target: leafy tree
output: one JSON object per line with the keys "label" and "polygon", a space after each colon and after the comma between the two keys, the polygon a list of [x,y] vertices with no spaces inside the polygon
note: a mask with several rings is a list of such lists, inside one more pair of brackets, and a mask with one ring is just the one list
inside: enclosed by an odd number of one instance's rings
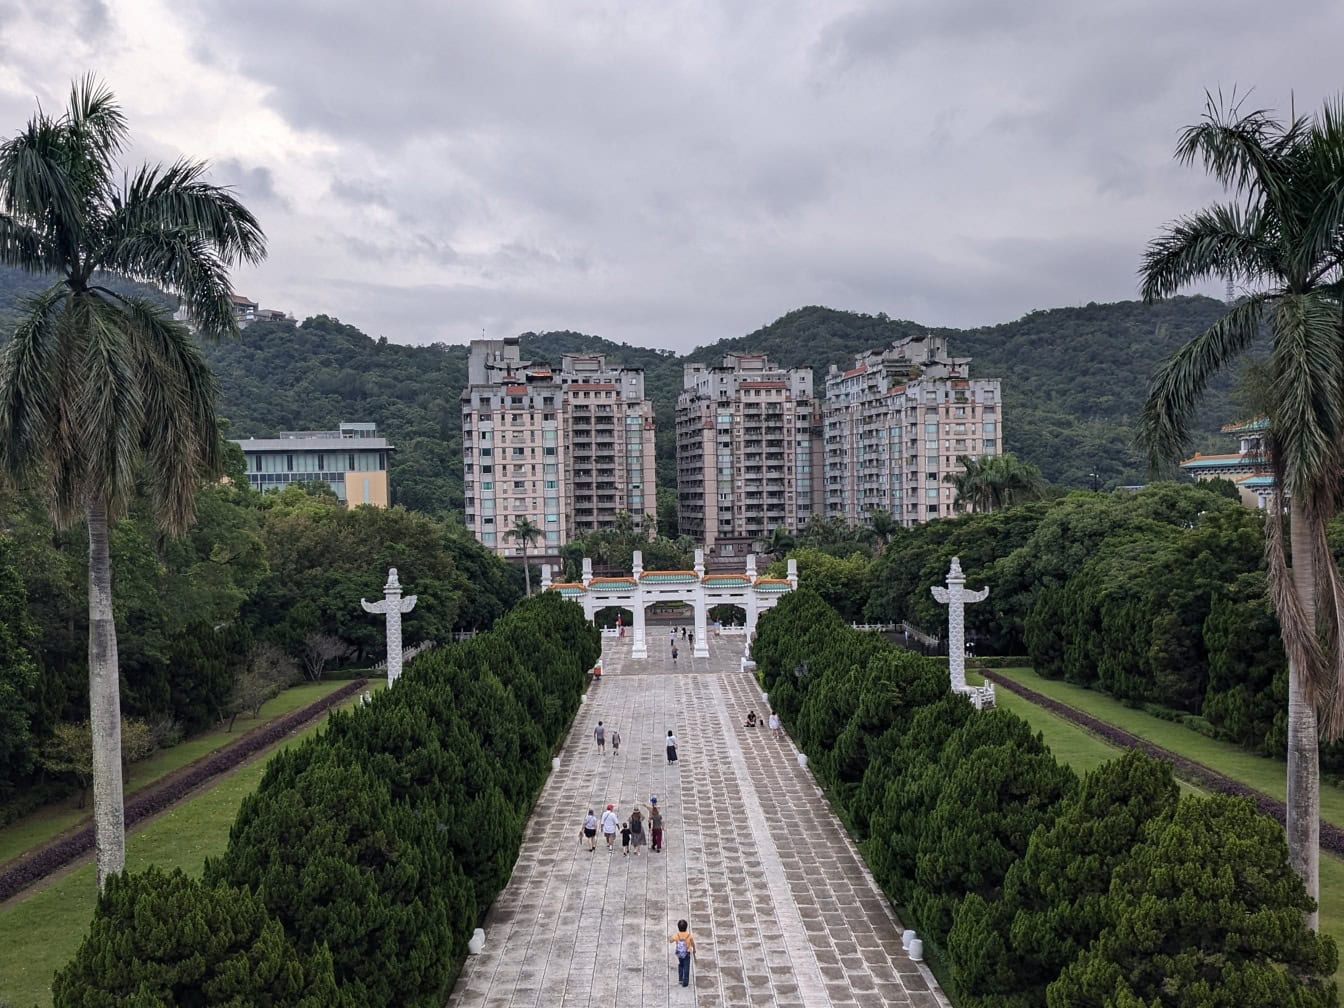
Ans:
{"label": "leafy tree", "polygon": [[954,507],[958,510],[992,511],[1011,504],[1021,503],[1041,497],[1044,491],[1044,485],[1038,469],[1033,465],[1022,462],[1010,452],[1001,455],[980,457],[964,456],[957,457],[962,472],[946,474],[944,481],[954,485],[956,492]]}
{"label": "leafy tree", "polygon": [[142,874],[111,876],[96,908],[91,930],[72,961],[56,974],[52,989],[55,1008],[152,1008],[254,1005],[263,1008],[320,1008],[350,1004],[336,989],[330,954],[321,945],[308,955],[298,954],[287,938],[279,921],[268,914],[261,900],[247,891],[190,880],[179,868],[168,874],[153,866]]}
{"label": "leafy tree", "polygon": [[1257,571],[1241,574],[1212,599],[1209,614],[1204,623],[1204,635],[1209,657],[1209,682],[1201,713],[1222,737],[1249,749],[1269,755],[1280,755],[1271,744],[1276,718],[1281,715],[1280,704],[1273,692],[1274,680],[1287,672],[1278,623],[1274,616],[1265,574]]}
{"label": "leafy tree", "polygon": [[1264,326],[1271,335],[1263,408],[1269,422],[1269,459],[1279,478],[1276,485],[1288,501],[1291,550],[1286,552],[1281,522],[1270,522],[1266,544],[1271,581],[1290,665],[1287,836],[1293,863],[1314,901],[1319,893],[1319,819],[1318,716],[1330,740],[1344,734],[1344,706],[1332,701],[1344,680],[1344,584],[1329,559],[1326,526],[1344,491],[1338,476],[1344,457],[1344,352],[1340,283],[1344,276],[1344,203],[1337,195],[1344,168],[1344,106],[1329,104],[1312,120],[1296,116],[1283,123],[1264,110],[1245,111],[1239,101],[1226,108],[1210,97],[1203,121],[1184,130],[1176,155],[1184,163],[1200,162],[1233,195],[1235,203],[1210,207],[1168,224],[1147,249],[1141,271],[1143,295],[1149,303],[1176,293],[1187,285],[1214,277],[1246,286],[1246,293],[1230,311],[1165,362],[1153,378],[1139,429],[1156,465],[1168,465],[1186,447],[1196,406],[1211,377],[1254,346]]}
{"label": "leafy tree", "polygon": [[124,828],[119,753],[120,706],[116,638],[112,607],[109,525],[125,509],[139,477],[146,481],[160,528],[179,535],[190,525],[197,482],[219,470],[212,376],[184,326],[173,322],[163,308],[141,297],[116,294],[102,283],[103,273],[151,282],[180,297],[203,332],[212,335],[236,333],[226,267],[239,260],[258,262],[264,255],[264,238],[254,218],[228,191],[205,183],[206,165],[182,160],[169,167],[144,167],[119,179],[116,160],[129,138],[126,123],[111,93],[90,77],[74,84],[66,112],[57,118],[39,111],[19,134],[0,147],[0,262],[36,273],[55,274],[59,279],[31,298],[0,363],[0,461],[10,472],[45,485],[57,524],[70,525],[82,514],[89,535],[89,654],[90,710],[94,726],[94,807],[98,884],[124,867]]}
{"label": "leafy tree", "polygon": [[[58,725],[40,757],[43,767],[51,773],[66,775],[73,778],[79,789],[78,808],[83,809],[89,787],[94,781],[94,741],[90,723],[86,721],[81,723],[63,723]],[[120,734],[121,749],[118,764],[124,771],[131,764],[151,754],[154,749],[153,732],[145,722],[132,719],[122,721]]]}
{"label": "leafy tree", "polygon": [[295,681],[297,672],[293,661],[275,645],[263,643],[255,648],[245,667],[234,680],[232,688],[224,704],[222,713],[229,718],[228,731],[232,731],[237,718],[241,713],[255,719],[265,703]]}
{"label": "leafy tree", "polygon": [[315,682],[320,681],[328,663],[348,656],[352,648],[338,637],[315,630],[307,635],[303,641],[303,655],[305,671],[309,679]]}
{"label": "leafy tree", "polygon": [[[528,517],[523,516],[516,519],[513,528],[505,531],[503,536],[513,539],[522,544],[523,556],[523,565],[525,580],[525,593],[531,596],[530,579],[530,566],[528,560],[528,551],[530,547],[543,537],[543,530]],[[633,526],[625,531],[632,530]]]}
{"label": "leafy tree", "polygon": [[38,679],[38,668],[27,645],[34,639],[34,628],[27,615],[27,595],[23,579],[15,562],[15,545],[9,538],[0,536],[0,807],[8,803],[21,783],[34,767],[37,757],[37,743],[33,731],[34,696]]}
{"label": "leafy tree", "polygon": [[1257,813],[1247,799],[1220,796],[1182,798],[1172,815],[1151,820],[1142,841],[1115,870],[1104,910],[1106,929],[1046,988],[1049,1008],[1079,1005],[1156,1005],[1174,1008],[1253,1005],[1334,1006],[1337,1002],[1332,975],[1339,957],[1333,939],[1313,932],[1304,921],[1314,906],[1290,864],[1282,832],[1272,820]]}
{"label": "leafy tree", "polygon": [[[797,561],[800,583],[805,583],[840,614],[843,620],[854,622],[862,620],[864,608],[873,586],[872,564],[866,554],[856,553],[842,558],[825,553],[815,548],[798,548],[788,555]],[[768,572],[775,577],[783,577],[786,569],[784,561],[777,561]]]}

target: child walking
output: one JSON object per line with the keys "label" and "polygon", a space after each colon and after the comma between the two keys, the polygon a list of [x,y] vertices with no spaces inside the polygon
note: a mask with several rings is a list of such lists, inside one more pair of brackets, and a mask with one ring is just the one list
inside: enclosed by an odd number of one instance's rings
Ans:
{"label": "child walking", "polygon": [[620,830],[622,841],[623,857],[628,857],[631,840],[631,825],[627,822],[621,824],[621,830]]}

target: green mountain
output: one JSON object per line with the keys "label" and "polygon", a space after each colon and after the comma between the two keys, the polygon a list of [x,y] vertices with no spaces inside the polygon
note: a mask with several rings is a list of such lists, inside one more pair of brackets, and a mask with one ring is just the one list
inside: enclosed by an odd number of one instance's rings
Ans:
{"label": "green mountain", "polygon": [[[205,346],[220,383],[220,414],[229,420],[231,437],[266,436],[285,429],[328,429],[343,421],[375,421],[398,448],[390,474],[395,500],[430,514],[461,509],[460,395],[466,380],[467,347],[455,345],[408,346],[373,338],[333,318],[318,315],[301,323],[269,322],[251,324],[238,340]],[[1086,486],[1095,472],[1105,484],[1140,483],[1146,479],[1144,460],[1133,442],[1133,423],[1156,363],[1217,318],[1226,306],[1210,298],[1188,297],[1150,306],[1131,301],[1033,312],[1012,323],[967,330],[942,329],[957,356],[973,356],[972,375],[1003,379],[1005,447],[1037,465],[1051,483]],[[673,413],[685,361],[711,361],[730,351],[764,352],[783,365],[813,367],[820,385],[830,363],[847,368],[856,354],[929,329],[917,323],[820,307],[803,307],[750,334],[701,347],[684,356],[568,331],[522,334],[523,356],[556,364],[565,352],[601,352],[625,366],[642,367],[658,416],[659,485],[674,483]],[[1240,414],[1232,395],[1235,376],[1224,376],[1209,390],[1196,447],[1218,446],[1217,427]],[[12,330],[17,297],[40,286],[33,278],[0,268],[0,324]]]}

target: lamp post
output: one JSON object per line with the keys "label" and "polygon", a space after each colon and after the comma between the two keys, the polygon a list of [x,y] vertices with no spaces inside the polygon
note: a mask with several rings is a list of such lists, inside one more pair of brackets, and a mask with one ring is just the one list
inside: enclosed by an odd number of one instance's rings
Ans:
{"label": "lamp post", "polygon": [[1091,483],[1091,487],[1094,492],[1099,491],[1101,481],[1099,475],[1094,472],[1088,473]]}

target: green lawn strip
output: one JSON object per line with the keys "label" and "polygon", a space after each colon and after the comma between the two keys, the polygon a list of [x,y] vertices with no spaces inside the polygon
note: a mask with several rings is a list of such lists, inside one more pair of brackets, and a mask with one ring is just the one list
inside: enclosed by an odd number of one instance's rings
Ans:
{"label": "green lawn strip", "polygon": [[[168,774],[210,754],[250,732],[322,698],[347,684],[348,680],[335,680],[318,683],[306,683],[286,690],[263,705],[256,719],[239,718],[232,733],[218,727],[204,732],[133,765],[125,787],[127,797],[159,781]],[[91,818],[91,810],[88,805],[82,810],[77,807],[77,797],[73,797],[44,807],[0,830],[0,866]]]}
{"label": "green lawn strip", "polygon": [[[1284,761],[1256,755],[1229,743],[1212,739],[1184,726],[1127,706],[1106,694],[1069,683],[1044,678],[1029,669],[1014,668],[995,671],[1041,694],[1080,710],[1178,755],[1197,762],[1280,801],[1286,801],[1286,765]],[[1322,781],[1320,803],[1322,820],[1344,828],[1344,790]],[[1001,697],[1008,691],[1000,689],[997,694]]]}
{"label": "green lawn strip", "polygon": [[[50,983],[55,971],[71,959],[86,934],[95,904],[95,876],[92,861],[88,860],[48,886],[16,899],[0,912],[0,1000],[8,998],[16,1008],[51,1005]],[[128,870],[139,871],[152,864],[168,870],[180,868],[192,876],[199,876],[206,858],[222,854],[242,800],[256,788],[271,755],[317,731],[327,718],[320,718],[271,750],[132,832],[127,839]],[[354,698],[344,708],[359,702]]]}
{"label": "green lawn strip", "polygon": [[[996,691],[996,703],[1026,720],[1034,730],[1041,732],[1057,759],[1073,767],[1080,775],[1115,757],[1121,750],[1083,728],[1033,704],[1026,699],[1001,688]],[[1320,877],[1321,893],[1319,927],[1321,932],[1330,935],[1344,951],[1344,860],[1322,850],[1320,858]],[[1043,679],[1033,673],[1019,678],[1020,669],[994,671],[1007,674],[1027,687],[1088,712],[1136,734],[1142,734],[1142,726],[1132,726],[1113,721],[1094,706],[1087,708],[1063,695],[1048,693],[1040,684],[1055,686],[1063,685],[1085,695],[1084,699],[1103,696],[1092,691]],[[1212,741],[1188,729],[1110,701],[1122,709],[1205,742]],[[1142,737],[1193,759],[1205,760],[1190,752],[1183,752],[1177,745],[1149,734]],[[1198,794],[1204,792],[1180,780],[1182,792]],[[1336,983],[1344,986],[1344,963],[1335,974]],[[983,680],[968,669],[968,683],[979,685]],[[1216,764],[1211,764],[1232,777],[1233,772]]]}

